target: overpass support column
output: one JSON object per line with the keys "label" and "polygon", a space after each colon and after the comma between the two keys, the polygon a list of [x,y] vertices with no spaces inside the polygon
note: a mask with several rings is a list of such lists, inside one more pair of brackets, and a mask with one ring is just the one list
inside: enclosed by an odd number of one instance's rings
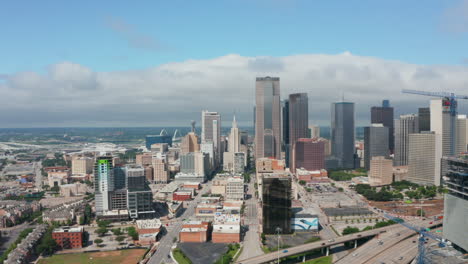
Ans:
{"label": "overpass support column", "polygon": [[304,264],[306,261],[306,255],[304,255],[302,261]]}
{"label": "overpass support column", "polygon": [[354,248],[357,248],[357,240],[355,240],[354,243]]}
{"label": "overpass support column", "polygon": [[329,256],[329,253],[330,247],[326,247],[326,256]]}

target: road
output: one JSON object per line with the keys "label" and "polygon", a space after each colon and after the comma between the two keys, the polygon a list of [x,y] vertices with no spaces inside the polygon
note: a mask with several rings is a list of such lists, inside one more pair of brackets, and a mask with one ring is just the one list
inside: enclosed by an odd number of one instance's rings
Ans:
{"label": "road", "polygon": [[175,243],[174,238],[178,239],[178,235],[183,225],[183,219],[187,219],[194,215],[196,205],[198,204],[203,194],[207,193],[211,188],[211,182],[203,185],[203,188],[198,194],[193,201],[190,201],[188,206],[183,214],[179,216],[177,221],[172,222],[171,226],[167,227],[167,234],[162,238],[156,251],[154,255],[150,259],[147,263],[155,264],[159,264],[163,262],[168,263],[173,263],[172,259],[166,257],[170,254],[172,247]]}
{"label": "road", "polygon": [[250,182],[248,185],[248,189],[247,193],[249,197],[245,202],[245,212],[244,225],[248,226],[248,230],[245,235],[243,245],[243,250],[241,254],[238,259],[242,261],[243,260],[254,257],[259,256],[263,254],[260,244],[261,244],[259,233],[259,225],[258,212],[259,208],[258,204],[258,200],[255,196],[255,192],[254,183],[256,180],[252,173]]}

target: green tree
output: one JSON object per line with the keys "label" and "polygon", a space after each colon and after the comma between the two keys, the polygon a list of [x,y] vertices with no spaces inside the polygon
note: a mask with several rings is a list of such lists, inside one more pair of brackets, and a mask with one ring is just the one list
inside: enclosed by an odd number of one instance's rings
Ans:
{"label": "green tree", "polygon": [[95,243],[96,243],[98,247],[99,247],[102,242],[103,244],[103,240],[98,238],[99,239],[95,239],[94,242]]}
{"label": "green tree", "polygon": [[306,183],[306,181],[302,180],[301,181],[300,179],[299,184],[304,186]]}
{"label": "green tree", "polygon": [[110,226],[111,222],[108,220],[100,220],[97,222],[98,226],[102,228],[102,227],[106,228]]}
{"label": "green tree", "polygon": [[96,229],[95,233],[99,234],[97,235],[101,237],[104,236],[108,231],[108,229],[104,227],[98,227],[100,228]]}
{"label": "green tree", "polygon": [[359,228],[355,227],[348,226],[343,230],[342,235],[346,235],[355,233],[359,232]]}
{"label": "green tree", "polygon": [[111,230],[114,235],[119,236],[123,233],[122,232],[120,228],[115,228]]}
{"label": "green tree", "polygon": [[127,230],[128,235],[134,240],[138,240],[138,234],[135,228],[136,227],[131,226],[133,227],[128,227]]}
{"label": "green tree", "polygon": [[127,237],[123,236],[119,236],[115,239],[120,243],[122,243],[125,239]]}

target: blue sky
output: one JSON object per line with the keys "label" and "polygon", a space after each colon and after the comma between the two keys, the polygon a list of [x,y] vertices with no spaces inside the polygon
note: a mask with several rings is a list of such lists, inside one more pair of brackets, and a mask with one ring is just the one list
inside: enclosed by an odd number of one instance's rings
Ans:
{"label": "blue sky", "polygon": [[[190,59],[208,59],[229,54],[239,54],[243,56],[282,56],[311,53],[335,54],[348,51],[354,54],[419,64],[462,64],[464,59],[468,57],[468,34],[454,33],[446,29],[446,9],[456,8],[460,1],[405,1],[401,0],[387,1],[298,1],[291,0],[183,1],[138,1],[131,4],[127,1],[46,1],[3,1],[0,11],[1,36],[0,55],[0,74],[10,74],[20,71],[43,71],[46,66],[63,61],[73,61],[97,71],[108,71],[141,69],[165,63]],[[121,33],[122,28],[129,28],[128,33]],[[129,43],[129,39],[134,39],[139,44]]]}
{"label": "blue sky", "polygon": [[[0,6],[0,111],[0,127],[97,126],[167,126],[187,125],[192,120],[199,120],[201,110],[220,111],[227,126],[235,111],[240,125],[251,125],[256,76],[277,76],[281,78],[281,99],[295,92],[307,92],[309,96],[309,115],[311,124],[330,125],[330,103],[340,99],[343,92],[348,100],[356,102],[357,125],[368,125],[370,106],[379,105],[382,99],[390,99],[395,108],[396,115],[417,112],[417,108],[427,106],[430,98],[401,94],[401,89],[442,90],[465,94],[468,87],[468,0],[382,1],[360,0],[332,1],[293,0],[139,1],[44,1],[4,0]],[[468,103],[460,102],[460,113],[468,113]]]}

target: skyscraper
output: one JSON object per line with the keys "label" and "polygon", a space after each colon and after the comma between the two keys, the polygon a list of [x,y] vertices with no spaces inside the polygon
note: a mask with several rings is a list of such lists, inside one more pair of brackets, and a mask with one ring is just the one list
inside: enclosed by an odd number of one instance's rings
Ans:
{"label": "skyscraper", "polygon": [[320,127],[317,125],[309,125],[308,131],[309,129],[309,133],[308,137],[311,138],[319,138],[320,136]]}
{"label": "skyscraper", "polygon": [[202,110],[202,123],[201,142],[204,143],[209,142],[213,142],[215,153],[215,164],[220,160],[220,156],[224,151],[221,150],[220,141],[221,143],[221,117],[219,113],[215,112],[210,112],[206,110]]}
{"label": "skyscraper", "polygon": [[407,115],[401,115],[400,118],[395,120],[395,142],[394,165],[397,166],[406,166],[408,163],[408,158],[409,134],[415,133],[419,133],[418,120],[418,116],[414,114]]}
{"label": "skyscraper", "polygon": [[372,126],[364,128],[364,164],[366,169],[369,170],[370,168],[370,162],[373,157],[379,156],[388,157],[389,155],[389,149],[388,145],[389,143],[388,139],[389,135],[389,128],[384,126],[381,124],[372,124]]}
{"label": "skyscraper", "polygon": [[419,108],[418,111],[418,119],[419,125],[418,123],[419,131],[419,132],[426,131],[430,131],[431,129],[430,120],[431,122],[430,113],[430,108],[426,107],[428,108]]}
{"label": "skyscraper", "polygon": [[466,115],[458,115],[457,122],[457,131],[456,150],[456,154],[467,152],[468,142],[468,120]]}
{"label": "skyscraper", "polygon": [[390,185],[393,181],[393,171],[392,160],[381,156],[376,156],[371,159],[370,163],[369,178],[369,183],[371,187],[377,186]]}
{"label": "skyscraper", "polygon": [[[296,142],[299,138],[308,138],[308,97],[306,93],[297,93],[295,94],[290,94],[289,97],[289,144],[291,149],[293,149]],[[290,160],[289,167],[292,163]]]}
{"label": "skyscraper", "polygon": [[355,138],[355,128],[354,103],[350,102],[337,102],[331,104],[331,132],[332,150],[332,154],[338,161],[338,167],[345,169],[349,169],[354,168],[354,158],[355,146],[354,142]]}
{"label": "skyscraper", "polygon": [[394,111],[393,107],[390,107],[390,105],[389,100],[383,100],[382,105],[381,107],[372,107],[371,110],[371,122],[372,124],[376,124],[378,123],[383,124],[384,127],[388,127],[389,131],[388,145],[391,153],[393,153],[394,149]]}
{"label": "skyscraper", "polygon": [[292,216],[291,201],[292,198],[291,193],[291,178],[285,175],[281,176],[265,176],[263,179],[262,194],[263,208],[263,233],[268,234],[277,234],[277,228],[280,228],[280,234],[287,234],[291,233],[291,220]]}
{"label": "skyscraper", "polygon": [[289,135],[289,101],[290,100],[286,99],[282,101],[281,100],[282,122],[282,151],[284,151],[286,164],[289,164],[290,149],[289,140],[290,142]]}
{"label": "skyscraper", "polygon": [[274,157],[281,160],[281,116],[280,93],[280,79],[277,77],[256,77],[256,102],[255,135],[255,155],[256,159],[264,157]]}
{"label": "skyscraper", "polygon": [[97,215],[102,215],[106,211],[110,211],[110,194],[114,189],[114,174],[111,156],[100,156],[96,158],[94,170],[94,179],[95,197],[96,211]]}
{"label": "skyscraper", "polygon": [[[223,165],[224,170],[233,172],[235,168],[234,163],[235,165],[235,159],[236,153],[240,153],[241,151],[241,147],[240,132],[237,126],[236,120],[234,115],[232,125],[229,136],[228,143],[228,151],[224,152]],[[247,154],[244,154],[244,158],[245,156]]]}
{"label": "skyscraper", "polygon": [[314,139],[308,138],[301,138],[296,141],[293,149],[292,162],[291,168],[294,173],[298,168],[303,168],[310,171],[317,170],[325,169],[325,141],[320,141],[315,138]]}
{"label": "skyscraper", "polygon": [[182,139],[181,146],[181,154],[185,154],[187,153],[200,151],[200,146],[198,142],[198,137],[194,132],[190,132]]}
{"label": "skyscraper", "polygon": [[127,194],[127,201],[128,211],[130,218],[134,219],[139,218],[149,218],[154,217],[153,200],[152,192],[147,183],[145,174],[145,170],[143,166],[135,165],[128,165],[125,167]]}
{"label": "skyscraper", "polygon": [[427,185],[434,185],[439,186],[441,181],[441,157],[441,135],[433,132],[422,132],[418,134],[410,134],[409,137],[408,172],[407,180],[418,184]]}
{"label": "skyscraper", "polygon": [[450,108],[450,100],[447,98],[443,99],[436,99],[430,101],[430,122],[431,130],[437,134],[441,135],[441,144],[442,156],[447,156],[454,155],[456,151],[456,121],[457,117],[456,113],[451,113]]}

